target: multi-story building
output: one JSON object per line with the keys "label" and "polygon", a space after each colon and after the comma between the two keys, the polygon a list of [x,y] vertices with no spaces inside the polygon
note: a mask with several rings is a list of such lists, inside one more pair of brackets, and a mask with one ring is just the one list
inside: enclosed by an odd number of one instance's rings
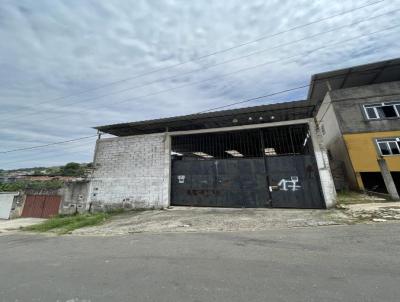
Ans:
{"label": "multi-story building", "polygon": [[317,123],[321,131],[324,143],[327,148],[331,161],[342,161],[345,168],[347,181],[352,189],[362,189],[389,194],[394,199],[399,199],[400,185],[400,58],[361,66],[313,75],[308,99],[313,100],[323,99],[316,116]]}

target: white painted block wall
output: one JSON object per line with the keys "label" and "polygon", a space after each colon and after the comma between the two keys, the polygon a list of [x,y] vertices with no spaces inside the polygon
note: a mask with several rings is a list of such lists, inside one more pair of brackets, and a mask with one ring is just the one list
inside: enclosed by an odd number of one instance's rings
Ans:
{"label": "white painted block wall", "polygon": [[314,120],[309,122],[310,133],[312,141],[315,154],[316,161],[318,168],[321,184],[322,192],[324,197],[326,208],[333,208],[336,204],[337,195],[332,175],[329,164],[329,160],[326,148],[323,143],[322,137],[320,131],[316,127]]}
{"label": "white painted block wall", "polygon": [[14,197],[18,195],[18,192],[0,192],[0,219],[9,219],[10,217],[10,213],[12,208]]}
{"label": "white painted block wall", "polygon": [[169,142],[170,138],[164,134],[152,134],[144,135],[101,139],[97,141],[94,162],[94,170],[91,181],[90,187],[89,202],[96,206],[101,206],[143,208],[160,208],[169,206],[169,179],[170,159]]}

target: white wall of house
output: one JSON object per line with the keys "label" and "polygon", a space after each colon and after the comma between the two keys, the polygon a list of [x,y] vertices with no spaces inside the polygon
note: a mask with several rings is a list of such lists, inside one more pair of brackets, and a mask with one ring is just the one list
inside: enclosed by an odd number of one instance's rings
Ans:
{"label": "white wall of house", "polygon": [[8,219],[10,218],[10,214],[15,196],[18,195],[18,192],[0,192],[0,219]]}

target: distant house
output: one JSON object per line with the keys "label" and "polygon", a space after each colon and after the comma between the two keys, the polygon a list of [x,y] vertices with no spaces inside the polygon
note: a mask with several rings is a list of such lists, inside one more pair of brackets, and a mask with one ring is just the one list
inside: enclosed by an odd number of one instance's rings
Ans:
{"label": "distant house", "polygon": [[16,177],[6,176],[0,176],[0,183],[12,183],[16,181],[17,179]]}
{"label": "distant house", "polygon": [[85,178],[73,176],[69,176],[49,175],[21,175],[19,178],[19,180],[31,181],[46,181],[57,180],[65,182],[81,181]]}
{"label": "distant house", "polygon": [[324,98],[316,116],[317,122],[322,134],[322,138],[332,161],[342,161],[345,168],[347,181],[352,189],[362,189],[389,194],[393,199],[398,199],[400,191],[400,59],[396,59],[313,75],[309,97],[311,100]]}

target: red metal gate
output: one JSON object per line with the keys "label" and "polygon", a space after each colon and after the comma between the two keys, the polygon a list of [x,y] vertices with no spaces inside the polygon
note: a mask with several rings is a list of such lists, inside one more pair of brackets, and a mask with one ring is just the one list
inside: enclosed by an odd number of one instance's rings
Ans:
{"label": "red metal gate", "polygon": [[59,208],[61,201],[61,197],[56,195],[27,195],[21,217],[50,218],[48,217],[56,215],[59,213]]}

